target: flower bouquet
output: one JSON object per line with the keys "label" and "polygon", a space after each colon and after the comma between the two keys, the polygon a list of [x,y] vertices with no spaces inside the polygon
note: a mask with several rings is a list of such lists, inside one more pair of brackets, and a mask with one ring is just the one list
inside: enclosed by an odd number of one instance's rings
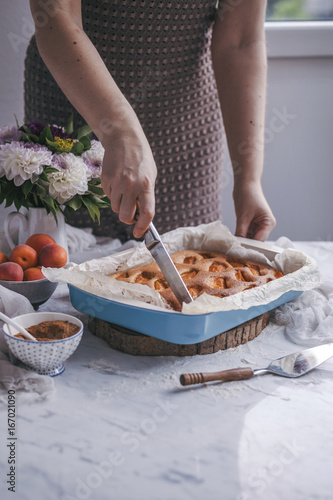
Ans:
{"label": "flower bouquet", "polygon": [[18,211],[21,207],[30,208],[45,208],[47,213],[52,213],[57,221],[57,212],[64,214],[65,208],[68,214],[81,208],[86,208],[91,218],[100,220],[100,208],[110,207],[110,201],[105,195],[101,187],[100,179],[104,149],[99,141],[89,139],[90,129],[86,124],[75,131],[73,127],[73,117],[71,116],[65,128],[55,125],[43,125],[36,121],[19,126],[0,128],[0,203],[6,202],[6,207],[14,204]]}

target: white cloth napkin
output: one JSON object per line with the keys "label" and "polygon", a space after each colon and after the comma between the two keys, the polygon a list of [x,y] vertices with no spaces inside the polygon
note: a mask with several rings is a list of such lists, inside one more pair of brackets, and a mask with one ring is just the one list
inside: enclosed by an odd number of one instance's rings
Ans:
{"label": "white cloth napkin", "polygon": [[[55,391],[54,382],[52,378],[25,369],[18,359],[16,359],[10,351],[1,328],[0,339],[0,401],[7,402],[8,395],[8,391],[14,389],[16,393],[20,393],[20,400],[29,403],[41,400],[51,395]],[[35,311],[27,298],[0,285],[0,310],[8,316],[13,317],[24,314]]]}
{"label": "white cloth napkin", "polygon": [[91,229],[88,228],[84,229],[78,228],[65,224],[68,248],[70,254],[75,252],[82,251],[86,250],[96,245],[96,237],[91,233]]}
{"label": "white cloth napkin", "polygon": [[307,291],[302,294],[299,298],[278,308],[275,313],[275,320],[277,324],[285,326],[287,334],[293,342],[297,344],[313,346],[326,343],[333,342],[333,279],[326,279],[318,289]]}
{"label": "white cloth napkin", "polygon": [[[279,325],[285,326],[285,331],[287,335],[294,343],[309,346],[314,346],[326,343],[333,342],[333,279],[327,278],[322,283],[319,288],[312,290],[303,292],[301,296],[294,300],[279,307],[275,312],[275,322]],[[274,245],[284,248],[294,248],[293,244],[287,237],[280,237]]]}

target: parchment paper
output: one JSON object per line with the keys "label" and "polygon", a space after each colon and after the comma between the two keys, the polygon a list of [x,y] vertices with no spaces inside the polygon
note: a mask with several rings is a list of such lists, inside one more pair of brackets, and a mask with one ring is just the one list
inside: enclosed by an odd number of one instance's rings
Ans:
{"label": "parchment paper", "polygon": [[[244,291],[228,297],[221,298],[203,294],[190,304],[184,304],[182,312],[177,314],[205,314],[211,312],[244,309],[269,303],[290,290],[301,291],[309,290],[319,286],[321,281],[316,261],[302,252],[291,249],[286,249],[277,254],[273,261],[269,261],[261,252],[244,248],[230,232],[219,220],[209,224],[203,224],[195,227],[179,228],[163,235],[162,240],[170,254],[185,249],[215,251],[268,264],[283,272],[285,276],[262,286]],[[166,308],[166,304],[158,292],[144,285],[126,283],[111,279],[106,275],[134,267],[144,265],[152,261],[150,254],[143,243],[133,249],[79,264],[69,263],[62,269],[43,268],[42,272],[51,281],[66,282],[95,295],[112,300],[150,309],[167,311],[175,313],[175,311]]]}

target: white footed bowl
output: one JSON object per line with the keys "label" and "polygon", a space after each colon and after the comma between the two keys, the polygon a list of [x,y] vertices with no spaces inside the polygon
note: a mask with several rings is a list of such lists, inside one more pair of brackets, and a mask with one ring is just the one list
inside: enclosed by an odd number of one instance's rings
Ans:
{"label": "white footed bowl", "polygon": [[61,374],[65,370],[64,361],[71,356],[78,346],[81,340],[83,332],[83,323],[77,318],[67,314],[52,312],[39,312],[21,315],[13,318],[15,321],[25,328],[38,324],[44,321],[67,321],[80,327],[79,332],[69,338],[53,341],[42,341],[36,342],[18,338],[13,336],[19,332],[14,328],[4,323],[3,330],[6,341],[12,353],[31,370],[35,371],[40,374],[54,376]]}

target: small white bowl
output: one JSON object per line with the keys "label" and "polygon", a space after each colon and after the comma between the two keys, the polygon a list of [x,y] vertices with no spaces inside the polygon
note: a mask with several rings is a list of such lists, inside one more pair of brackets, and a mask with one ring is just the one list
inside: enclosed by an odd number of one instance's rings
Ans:
{"label": "small white bowl", "polygon": [[80,327],[79,332],[69,338],[53,341],[43,341],[35,342],[30,340],[17,338],[13,335],[19,333],[16,329],[6,324],[2,327],[6,341],[12,353],[31,370],[44,375],[55,376],[60,374],[65,370],[64,361],[70,357],[79,345],[83,332],[83,323],[77,318],[67,314],[52,312],[37,312],[21,315],[13,318],[15,321],[25,328],[38,324],[44,321],[67,321]]}

